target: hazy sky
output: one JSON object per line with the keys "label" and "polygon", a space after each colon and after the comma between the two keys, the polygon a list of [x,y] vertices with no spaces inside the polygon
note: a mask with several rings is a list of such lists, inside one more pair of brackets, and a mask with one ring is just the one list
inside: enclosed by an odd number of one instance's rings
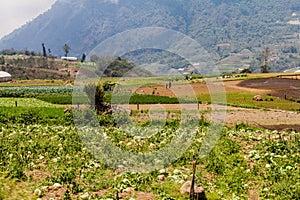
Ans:
{"label": "hazy sky", "polygon": [[6,35],[13,31],[15,29],[21,26],[27,22],[30,21],[36,17],[40,14],[49,9],[51,6],[56,0],[1,0],[0,3],[0,38],[1,38]]}

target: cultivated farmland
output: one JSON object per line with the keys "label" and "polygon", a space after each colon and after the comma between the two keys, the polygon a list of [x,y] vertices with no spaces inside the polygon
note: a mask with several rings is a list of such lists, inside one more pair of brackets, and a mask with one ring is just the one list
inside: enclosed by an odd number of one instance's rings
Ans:
{"label": "cultivated farmland", "polygon": [[[191,83],[196,95],[196,102],[191,102],[191,98],[185,95],[186,84],[173,82],[171,89],[166,89],[165,85],[149,84],[136,88],[137,79],[125,87],[131,96],[129,102],[121,101],[119,106],[130,111],[128,116],[120,115],[117,122],[115,116],[109,112],[98,114],[95,119],[91,117],[86,100],[76,96],[78,102],[72,107],[72,94],[76,87],[54,86],[27,86],[8,84],[0,88],[0,128],[1,155],[0,160],[0,199],[159,199],[188,199],[190,194],[183,194],[179,191],[184,184],[192,179],[193,170],[193,161],[197,161],[197,169],[195,175],[195,184],[204,188],[207,199],[299,199],[300,160],[299,143],[299,113],[300,105],[295,98],[291,99],[278,95],[276,90],[269,87],[254,87],[252,83],[274,81],[278,79],[249,80],[243,81],[239,80],[225,81],[226,102],[213,102],[203,79],[198,79]],[[125,164],[115,167],[98,158],[78,131],[78,122],[72,119],[78,112],[84,119],[93,119],[82,125],[87,129],[95,126],[101,126],[105,139],[121,150],[135,154],[143,154],[163,149],[183,134],[179,132],[190,124],[197,123],[194,127],[194,137],[175,161],[169,163],[166,157],[157,157],[156,163],[166,163],[159,168],[146,173],[137,170],[132,171]],[[208,155],[204,157],[200,154],[202,147],[210,136],[212,127],[219,127],[216,121],[210,120],[213,113],[222,113],[226,111],[225,126],[220,128],[218,139]],[[198,113],[198,121],[182,121],[185,110],[190,110],[189,114]],[[145,135],[151,126],[161,128],[147,138],[135,134],[144,129]],[[172,89],[182,91],[181,95],[185,97],[181,106]],[[109,104],[114,93],[107,90],[104,100]],[[135,125],[129,133],[126,129],[127,120],[132,120]],[[263,101],[259,102],[253,100],[254,95],[261,95]],[[98,145],[96,138],[91,137],[88,144]],[[290,82],[286,82],[289,89],[299,90],[297,84],[291,88]],[[212,110],[216,104],[218,109]],[[154,111],[159,108],[159,112]]]}

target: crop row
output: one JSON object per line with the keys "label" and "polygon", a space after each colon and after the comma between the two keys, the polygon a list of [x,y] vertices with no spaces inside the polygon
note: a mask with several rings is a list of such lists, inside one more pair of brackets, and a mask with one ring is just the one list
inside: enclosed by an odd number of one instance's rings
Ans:
{"label": "crop row", "polygon": [[72,93],[73,91],[73,87],[59,86],[32,86],[30,87],[0,87],[0,97],[35,97],[39,95],[50,94],[61,94]]}
{"label": "crop row", "polygon": [[[60,199],[75,199],[88,193],[90,199],[113,199],[117,191],[122,193],[130,188],[137,192],[146,192],[155,196],[159,199],[188,199],[187,195],[180,194],[179,190],[183,183],[190,180],[192,172],[191,167],[192,160],[196,159],[199,164],[196,176],[196,184],[205,188],[208,199],[247,199],[253,190],[260,197],[266,199],[299,199],[300,195],[299,191],[300,187],[299,182],[300,175],[299,166],[299,133],[292,132],[284,133],[273,131],[253,129],[240,125],[235,128],[222,128],[220,138],[208,156],[203,158],[199,153],[205,139],[208,135],[209,123],[201,123],[205,125],[195,126],[196,134],[191,143],[187,143],[187,148],[176,161],[170,164],[167,156],[156,156],[156,163],[162,163],[164,166],[149,173],[130,172],[125,170],[120,166],[115,170],[103,164],[110,164],[119,160],[103,160],[97,156],[97,148],[102,147],[109,153],[106,158],[115,156],[107,144],[115,146],[126,152],[143,154],[163,149],[178,136],[182,137],[188,134],[180,134],[180,123],[175,119],[168,119],[156,133],[145,134],[149,137],[142,137],[137,134],[141,131],[146,130],[151,122],[140,123],[126,131],[122,123],[115,124],[113,115],[100,115],[97,120],[102,126],[103,132],[99,132],[95,135],[80,135],[74,125],[68,122],[73,120],[71,114],[63,114],[63,108],[49,107],[45,108],[37,107],[28,108],[10,107],[9,109],[0,107],[1,114],[0,143],[2,151],[0,157],[0,199],[28,199],[49,197],[49,195],[59,195]],[[82,111],[83,119],[89,118],[89,113]],[[99,143],[99,139],[105,139],[111,141],[108,143]],[[15,180],[19,182],[15,188],[11,187]],[[19,194],[14,194],[14,190],[23,191]],[[59,194],[54,193],[59,190],[63,192]],[[84,128],[85,132],[89,130],[85,125]],[[9,186],[11,193],[6,193]],[[153,125],[160,124],[157,120]],[[125,157],[119,156],[120,161]]]}

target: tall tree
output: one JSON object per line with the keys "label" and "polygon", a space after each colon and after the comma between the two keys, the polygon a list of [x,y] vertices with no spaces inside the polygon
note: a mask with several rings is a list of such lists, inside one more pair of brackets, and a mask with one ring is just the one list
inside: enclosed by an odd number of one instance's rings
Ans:
{"label": "tall tree", "polygon": [[84,52],[81,59],[82,64],[84,62],[86,58],[86,54]]}
{"label": "tall tree", "polygon": [[70,52],[71,49],[69,45],[68,44],[64,44],[63,49],[65,53],[65,57],[67,57],[69,52]]}
{"label": "tall tree", "polygon": [[46,44],[42,43],[43,55],[44,57],[48,57],[47,56],[45,45]]}

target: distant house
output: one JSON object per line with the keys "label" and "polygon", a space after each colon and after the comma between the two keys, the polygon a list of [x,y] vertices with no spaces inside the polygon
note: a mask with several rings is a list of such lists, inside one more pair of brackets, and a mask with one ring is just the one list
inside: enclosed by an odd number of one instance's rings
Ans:
{"label": "distant house", "polygon": [[61,57],[62,60],[72,61],[76,61],[79,60],[75,57]]}
{"label": "distant house", "polygon": [[0,82],[7,82],[12,80],[12,76],[8,73],[3,71],[0,71]]}

